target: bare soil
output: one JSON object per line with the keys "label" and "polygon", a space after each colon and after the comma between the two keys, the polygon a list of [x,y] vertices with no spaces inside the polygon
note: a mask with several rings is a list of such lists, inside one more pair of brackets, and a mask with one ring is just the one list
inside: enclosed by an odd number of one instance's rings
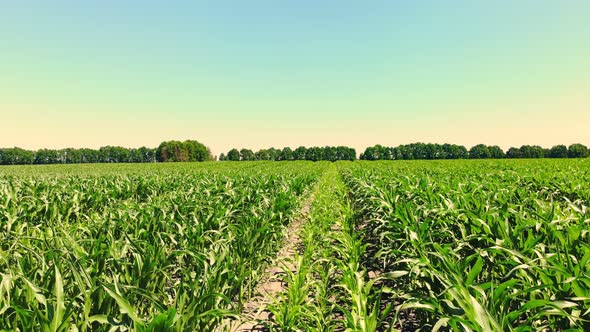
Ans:
{"label": "bare soil", "polygon": [[227,322],[221,326],[221,331],[228,331],[232,332],[245,331],[268,331],[263,322],[268,321],[270,317],[270,312],[266,310],[266,306],[274,301],[278,295],[286,290],[285,277],[285,268],[293,272],[296,270],[293,264],[295,254],[300,250],[301,242],[299,235],[301,229],[308,217],[314,196],[312,192],[304,202],[298,214],[290,224],[284,241],[284,245],[279,252],[276,259],[266,270],[258,285],[254,295],[244,304],[243,311],[239,319]]}

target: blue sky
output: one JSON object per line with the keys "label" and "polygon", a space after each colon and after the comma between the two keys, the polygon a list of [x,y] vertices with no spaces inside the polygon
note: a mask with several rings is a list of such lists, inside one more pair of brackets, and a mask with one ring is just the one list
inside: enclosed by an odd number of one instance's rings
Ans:
{"label": "blue sky", "polygon": [[590,119],[590,2],[586,1],[373,1],[369,2],[351,1],[107,1],[88,3],[77,1],[24,1],[0,4],[0,73],[0,113],[5,121],[0,123],[0,146],[47,147],[119,145],[127,146],[156,145],[163,139],[200,139],[218,153],[233,146],[250,148],[335,144],[360,148],[377,143],[393,145],[417,141],[458,143],[470,146],[481,142],[505,147],[524,144],[590,143],[587,124]]}

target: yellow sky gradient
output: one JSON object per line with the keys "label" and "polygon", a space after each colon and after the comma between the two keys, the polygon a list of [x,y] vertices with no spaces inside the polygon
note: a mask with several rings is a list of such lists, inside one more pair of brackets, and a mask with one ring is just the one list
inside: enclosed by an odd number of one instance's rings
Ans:
{"label": "yellow sky gradient", "polygon": [[[492,105],[471,104],[439,105],[436,112],[421,111],[400,114],[387,110],[387,105],[354,112],[347,111],[345,116],[339,118],[338,114],[306,112],[265,113],[248,117],[240,115],[219,117],[213,112],[205,116],[175,112],[173,116],[166,116],[164,112],[147,111],[143,112],[115,112],[108,106],[86,105],[60,105],[53,107],[37,104],[0,104],[2,110],[2,121],[0,125],[0,145],[7,147],[16,146],[30,149],[76,147],[98,147],[108,145],[121,145],[129,147],[149,146],[156,147],[162,140],[179,139],[197,139],[208,145],[216,155],[233,147],[246,147],[257,149],[266,147],[343,145],[352,146],[360,152],[367,146],[378,144],[393,146],[414,142],[451,143],[462,144],[469,147],[479,143],[496,144],[505,149],[526,144],[536,144],[547,147],[559,144],[583,143],[590,146],[590,95],[586,93],[587,89],[573,87],[555,96],[539,96],[533,101],[514,101],[510,104]],[[393,109],[402,106],[394,104]]]}
{"label": "yellow sky gradient", "polygon": [[0,147],[47,148],[118,146],[133,147],[156,147],[161,141],[195,139],[204,143],[217,155],[232,148],[251,148],[344,145],[356,148],[358,153],[375,144],[391,146],[416,142],[461,144],[469,147],[481,143],[507,148],[526,144],[550,147],[557,144],[590,143],[590,2],[581,0],[566,1],[506,1],[480,2],[458,0],[453,6],[441,1],[400,2],[396,1],[371,2],[343,1],[318,3],[305,0],[280,4],[272,2],[236,2],[229,6],[216,1],[149,3],[110,1],[82,4],[58,0],[50,2],[0,4]]}

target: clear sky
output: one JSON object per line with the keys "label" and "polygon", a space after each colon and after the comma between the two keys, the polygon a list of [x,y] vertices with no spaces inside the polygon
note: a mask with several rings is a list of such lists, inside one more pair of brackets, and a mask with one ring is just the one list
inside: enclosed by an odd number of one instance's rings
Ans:
{"label": "clear sky", "polygon": [[497,144],[504,148],[526,144],[552,145],[579,142],[590,146],[590,0],[507,0],[485,1],[462,0],[386,1],[301,0],[293,1],[216,1],[20,0],[0,3],[0,146],[18,146],[26,148],[97,147],[105,145],[156,146],[164,139],[198,139],[218,154],[232,147],[261,148],[306,145],[348,145],[360,149],[377,143],[394,146],[410,142],[457,143],[469,147],[478,143]]}

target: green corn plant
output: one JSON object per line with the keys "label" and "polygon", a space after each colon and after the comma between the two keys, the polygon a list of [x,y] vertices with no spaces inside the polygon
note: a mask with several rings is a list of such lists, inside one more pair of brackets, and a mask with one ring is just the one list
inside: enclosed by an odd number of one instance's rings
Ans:
{"label": "green corn plant", "polygon": [[588,181],[588,175],[582,171],[583,165],[572,166],[569,161],[498,161],[483,163],[468,161],[386,162],[360,163],[343,171],[343,177],[350,190],[355,208],[364,224],[364,243],[374,249],[364,261],[365,266],[386,273],[405,271],[405,275],[389,283],[389,287],[398,288],[397,297],[389,300],[397,305],[392,320],[399,329],[441,329],[486,331],[555,330],[584,330],[588,328],[587,271],[588,216],[587,207],[588,188],[573,184]]}
{"label": "green corn plant", "polygon": [[227,318],[235,318],[243,302],[250,296],[261,274],[280,248],[284,228],[288,227],[304,195],[325,170],[326,163],[303,162],[279,164],[253,162],[242,165],[217,164],[135,165],[88,165],[38,168],[18,167],[0,171],[0,277],[0,330],[89,331],[128,330],[133,331],[214,330]]}

